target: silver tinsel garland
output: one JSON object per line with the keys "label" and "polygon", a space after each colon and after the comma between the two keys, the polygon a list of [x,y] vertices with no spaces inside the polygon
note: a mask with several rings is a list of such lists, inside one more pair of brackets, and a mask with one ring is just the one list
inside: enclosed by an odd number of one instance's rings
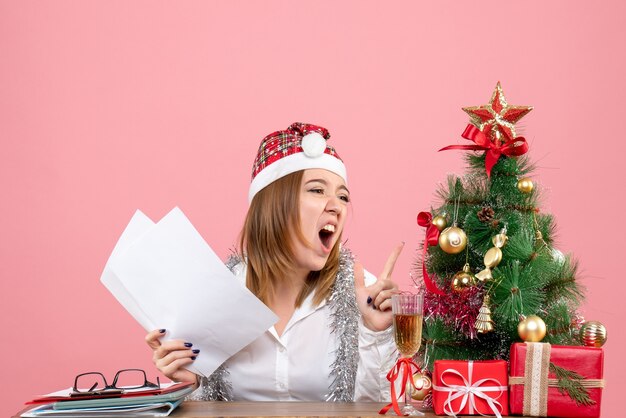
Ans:
{"label": "silver tinsel garland", "polygon": [[211,400],[212,401],[232,401],[232,386],[227,379],[229,373],[225,367],[222,365],[208,377],[200,377],[199,388],[187,397],[186,400],[199,401]]}
{"label": "silver tinsel garland", "polygon": [[[356,300],[354,281],[354,258],[349,250],[342,248],[339,259],[339,269],[328,303],[331,310],[332,321],[330,325],[331,331],[339,337],[339,343],[336,353],[336,360],[332,363],[330,375],[333,379],[329,391],[325,397],[326,401],[341,402],[349,402],[353,401],[359,357],[358,344],[358,322],[360,314]],[[229,371],[222,364],[210,377],[201,377],[199,388],[186,398],[190,400],[205,400],[228,401],[233,400],[231,384],[228,380]],[[238,254],[232,254],[226,262],[226,266],[234,273],[234,267],[244,261]]]}
{"label": "silver tinsel garland", "polygon": [[355,389],[356,376],[359,358],[358,329],[358,322],[360,314],[356,299],[354,279],[354,258],[349,250],[342,248],[339,259],[339,270],[328,303],[330,307],[332,320],[330,325],[332,332],[339,336],[339,345],[336,351],[336,357],[331,366],[331,376],[333,380],[325,399],[329,401],[342,402],[349,402],[353,401]]}

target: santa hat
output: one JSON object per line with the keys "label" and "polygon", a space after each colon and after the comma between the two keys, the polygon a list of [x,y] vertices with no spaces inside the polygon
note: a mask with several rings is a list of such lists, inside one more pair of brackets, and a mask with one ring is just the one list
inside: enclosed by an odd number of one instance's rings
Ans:
{"label": "santa hat", "polygon": [[328,170],[340,176],[347,184],[347,175],[345,166],[334,148],[326,144],[330,136],[328,130],[319,126],[303,123],[294,123],[285,130],[275,132],[263,138],[253,165],[252,180],[249,191],[249,201],[251,202],[256,193],[279,178],[300,170],[318,168]]}

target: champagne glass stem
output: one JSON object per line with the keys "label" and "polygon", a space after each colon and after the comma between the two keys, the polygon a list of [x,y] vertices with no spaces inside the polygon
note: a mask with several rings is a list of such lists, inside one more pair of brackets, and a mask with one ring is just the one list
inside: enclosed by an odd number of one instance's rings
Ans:
{"label": "champagne glass stem", "polygon": [[[412,387],[410,381],[413,377],[409,375],[407,378],[407,382],[405,388],[404,399],[404,403],[400,409],[401,409],[402,414],[412,416],[425,416],[425,414],[414,407],[412,403]],[[412,373],[412,369],[409,367],[404,369],[406,373]]]}
{"label": "champagne glass stem", "polygon": [[[405,389],[404,401],[405,405],[405,409],[412,409],[411,398],[412,386],[410,382],[412,377],[408,375],[408,382]],[[411,373],[411,369],[407,370],[407,373]]]}

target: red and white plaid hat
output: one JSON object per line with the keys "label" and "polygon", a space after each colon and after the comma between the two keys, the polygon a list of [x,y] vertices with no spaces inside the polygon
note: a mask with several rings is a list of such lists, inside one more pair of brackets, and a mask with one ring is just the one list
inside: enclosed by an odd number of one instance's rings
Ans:
{"label": "red and white plaid hat", "polygon": [[285,130],[274,132],[263,139],[254,162],[252,174],[252,180],[249,191],[249,202],[262,189],[276,180],[286,175],[300,170],[318,168],[328,170],[340,176],[347,184],[347,175],[345,166],[336,151],[332,146],[327,145],[327,141],[330,137],[328,130],[319,126],[303,123],[294,123]]}

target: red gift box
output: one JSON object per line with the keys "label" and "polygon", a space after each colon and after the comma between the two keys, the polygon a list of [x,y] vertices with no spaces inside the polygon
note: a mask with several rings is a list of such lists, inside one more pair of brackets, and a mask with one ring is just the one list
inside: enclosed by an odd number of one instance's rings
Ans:
{"label": "red gift box", "polygon": [[479,361],[439,360],[434,362],[433,377],[433,407],[437,415],[474,415],[478,414],[502,416],[508,414],[508,383],[507,362],[503,360]]}
{"label": "red gift box", "polygon": [[[531,416],[570,417],[599,417],[603,384],[603,348],[572,346],[557,346],[544,343],[514,343],[511,348],[510,367],[510,413]],[[560,393],[557,386],[558,382],[554,373],[550,369],[550,362],[561,368],[576,372],[583,377],[581,384],[588,392],[593,405],[579,405],[566,393]]]}

